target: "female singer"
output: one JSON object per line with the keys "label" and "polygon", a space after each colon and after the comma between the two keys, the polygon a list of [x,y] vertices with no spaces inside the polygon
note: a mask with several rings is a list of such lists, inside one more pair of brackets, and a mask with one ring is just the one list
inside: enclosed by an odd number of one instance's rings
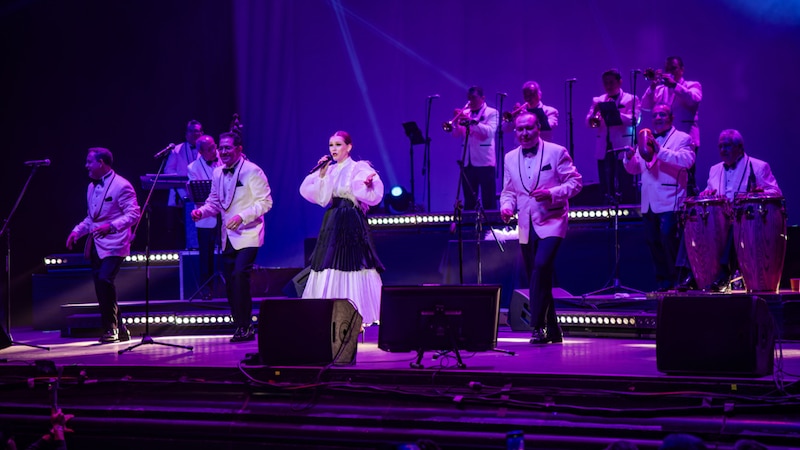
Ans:
{"label": "female singer", "polygon": [[319,160],[319,171],[314,171],[305,178],[300,188],[301,195],[310,202],[329,207],[325,213],[316,245],[311,258],[311,270],[302,298],[349,298],[361,315],[364,326],[378,322],[379,318],[382,282],[379,273],[385,269],[377,256],[369,231],[366,219],[366,211],[371,206],[377,205],[382,200],[384,190],[383,183],[373,167],[368,162],[351,160],[352,141],[348,132],[337,131],[329,139],[329,154]]}

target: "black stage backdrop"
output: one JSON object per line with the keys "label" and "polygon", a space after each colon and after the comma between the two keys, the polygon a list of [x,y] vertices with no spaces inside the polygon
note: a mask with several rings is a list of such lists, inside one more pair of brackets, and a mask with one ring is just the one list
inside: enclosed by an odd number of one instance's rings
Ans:
{"label": "black stage backdrop", "polygon": [[[0,9],[0,31],[3,59],[0,70],[3,89],[0,126],[5,144],[6,159],[2,167],[3,182],[0,212],[5,219],[30,172],[23,161],[50,158],[52,165],[38,169],[11,223],[13,317],[15,325],[30,322],[30,273],[40,269],[44,255],[67,252],[64,245],[71,228],[85,216],[86,171],[84,165],[87,148],[95,146],[109,147],[115,156],[115,169],[134,184],[141,204],[145,197],[138,180],[141,174],[157,171],[158,165],[151,156],[170,142],[182,142],[187,121],[195,118],[204,124],[206,131],[216,136],[227,129],[236,105],[230,3],[211,0],[183,1],[161,0],[129,2],[44,0],[6,2]],[[136,249],[144,249],[137,238]]]}

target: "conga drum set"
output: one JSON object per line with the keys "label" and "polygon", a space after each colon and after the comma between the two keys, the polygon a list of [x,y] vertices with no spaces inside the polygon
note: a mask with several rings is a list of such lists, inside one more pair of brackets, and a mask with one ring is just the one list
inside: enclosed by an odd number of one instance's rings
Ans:
{"label": "conga drum set", "polygon": [[750,292],[778,292],[783,267],[786,248],[786,214],[784,197],[754,193],[744,193],[735,195],[733,205],[724,197],[692,197],[685,200],[681,212],[681,219],[684,225],[684,239],[688,258],[698,286],[704,288],[712,283],[718,274],[721,258],[724,253],[729,231],[732,224],[735,252],[746,290]]}

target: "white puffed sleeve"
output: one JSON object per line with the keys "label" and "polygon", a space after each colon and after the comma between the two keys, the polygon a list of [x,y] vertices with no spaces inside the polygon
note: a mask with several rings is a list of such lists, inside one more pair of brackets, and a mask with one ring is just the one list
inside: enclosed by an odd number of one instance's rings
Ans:
{"label": "white puffed sleeve", "polygon": [[[370,206],[374,206],[378,204],[382,201],[384,193],[384,186],[382,181],[376,170],[368,163],[364,161],[357,161],[350,183],[353,194],[359,202]],[[368,187],[365,183],[366,179],[373,174],[375,175],[372,180],[372,184]]]}
{"label": "white puffed sleeve", "polygon": [[330,177],[320,177],[320,172],[315,172],[308,175],[303,181],[300,187],[300,192],[301,196],[310,202],[315,203],[324,207],[330,203],[332,197],[333,185],[330,181]]}

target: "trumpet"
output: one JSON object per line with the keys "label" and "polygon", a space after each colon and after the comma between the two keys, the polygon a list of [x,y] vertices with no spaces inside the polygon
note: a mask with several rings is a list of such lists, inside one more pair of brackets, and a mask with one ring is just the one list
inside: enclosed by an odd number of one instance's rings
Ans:
{"label": "trumpet", "polygon": [[663,74],[662,70],[658,69],[649,68],[644,70],[644,78],[657,84],[663,84],[664,80],[663,79]]}
{"label": "trumpet", "polygon": [[594,115],[590,118],[589,119],[589,124],[591,128],[599,128],[602,122],[601,110],[597,110]]}
{"label": "trumpet", "polygon": [[524,102],[512,111],[507,111],[503,113],[502,117],[504,122],[508,122],[509,123],[514,121],[519,114],[526,111],[529,107],[528,103]]}
{"label": "trumpet", "polygon": [[456,111],[454,117],[449,121],[442,123],[442,127],[445,132],[452,132],[454,123],[460,123],[459,118],[467,114],[470,104],[468,101],[463,108]]}

